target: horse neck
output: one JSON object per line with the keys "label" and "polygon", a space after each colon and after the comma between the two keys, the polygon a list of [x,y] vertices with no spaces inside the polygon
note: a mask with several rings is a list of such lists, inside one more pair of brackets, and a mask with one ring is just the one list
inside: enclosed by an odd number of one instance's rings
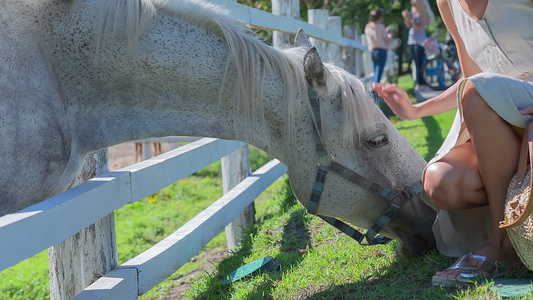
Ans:
{"label": "horse neck", "polygon": [[[122,40],[104,43],[96,57],[92,30],[87,25],[91,14],[82,12],[76,17],[80,19],[63,28],[63,35],[74,36],[77,44],[72,47],[59,47],[62,52],[55,53],[56,65],[62,75],[61,88],[69,103],[68,113],[75,137],[75,143],[81,152],[89,152],[123,142],[150,137],[178,135],[215,137],[226,139],[238,139],[256,146],[283,160],[285,155],[282,148],[288,106],[283,97],[284,85],[278,73],[267,73],[265,83],[268,87],[261,96],[265,99],[263,106],[266,125],[265,130],[240,130],[245,126],[240,109],[233,104],[233,80],[237,73],[233,67],[225,74],[228,52],[226,44],[218,37],[164,15],[158,15],[140,39],[135,53],[129,53],[126,45]],[[254,125],[258,120],[250,120]],[[230,80],[223,81],[224,76]]]}

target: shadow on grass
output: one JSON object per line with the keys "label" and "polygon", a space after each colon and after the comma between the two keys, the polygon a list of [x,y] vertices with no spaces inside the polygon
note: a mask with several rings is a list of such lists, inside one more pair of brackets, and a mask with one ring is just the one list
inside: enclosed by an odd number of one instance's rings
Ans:
{"label": "shadow on grass", "polygon": [[442,129],[439,124],[434,117],[430,116],[431,117],[426,117],[422,118],[422,121],[426,127],[428,133],[426,137],[426,141],[428,149],[428,154],[423,158],[427,161],[433,157],[444,141],[442,134]]}
{"label": "shadow on grass", "polygon": [[310,233],[305,220],[305,210],[303,209],[292,212],[289,220],[283,227],[283,234],[282,236],[279,254],[273,259],[276,263],[275,268],[268,271],[266,278],[266,280],[260,282],[250,293],[246,295],[244,299],[254,300],[261,299],[270,299],[271,291],[277,281],[278,282],[282,279],[284,275],[283,269],[297,268],[303,260],[308,247],[310,243]]}
{"label": "shadow on grass", "polygon": [[[375,261],[370,271],[361,275],[348,276],[341,282],[337,281],[325,282],[318,282],[304,290],[300,291],[298,295],[291,295],[291,299],[468,299],[465,294],[470,295],[474,293],[481,296],[475,299],[485,299],[484,296],[492,296],[491,291],[473,291],[461,289],[446,289],[431,286],[431,277],[438,270],[446,269],[455,259],[441,255],[436,251],[431,251],[425,255],[417,257],[405,257],[393,254],[393,260],[381,261]],[[270,218],[283,217],[285,221],[279,227],[281,237],[273,247],[279,248],[278,254],[274,257],[278,267],[262,273],[261,280],[251,280],[252,289],[239,297],[239,299],[273,299],[272,295],[275,291],[276,285],[283,281],[289,270],[299,268],[304,260],[310,246],[312,228],[309,224],[310,217],[305,214],[305,208],[294,208],[295,200],[284,196],[276,200],[276,205],[285,212],[290,211],[287,217],[280,213],[272,214]],[[217,269],[204,283],[201,292],[193,297],[196,299],[232,299],[237,292],[237,285],[223,285],[221,281],[224,275],[229,273],[247,263],[254,250],[253,242],[261,235],[265,234],[258,225],[250,227],[239,249],[218,264]],[[251,276],[241,280],[250,280]],[[375,250],[378,255],[380,250]],[[373,264],[371,259],[368,263]]]}
{"label": "shadow on grass", "polygon": [[[281,280],[283,275],[280,271],[280,266],[287,268],[297,267],[303,259],[303,256],[307,251],[310,246],[310,232],[308,226],[309,218],[303,208],[291,212],[288,221],[283,225],[283,229],[279,247],[279,254],[273,259],[276,263],[275,267],[268,272],[268,280],[262,282],[251,292],[246,297],[246,299],[263,299],[265,294],[268,295],[273,285],[273,282]],[[212,295],[217,294],[216,299],[223,299],[230,298],[235,290],[231,284],[225,285],[221,282],[226,275],[249,262],[244,260],[252,255],[254,239],[260,234],[256,225],[251,225],[246,229],[244,237],[236,251],[232,251],[231,255],[218,263],[216,271],[210,275],[204,285],[207,288],[200,294],[195,296],[194,299],[215,299]],[[263,216],[260,223],[267,221],[273,218],[278,217],[288,211],[296,205],[297,201],[293,194],[287,177],[283,183],[282,191],[275,199],[281,213],[275,213]]]}
{"label": "shadow on grass", "polygon": [[431,286],[431,277],[435,271],[448,265],[448,259],[440,256],[435,250],[423,256],[414,258],[408,258],[399,256],[392,262],[378,269],[374,273],[363,276],[352,282],[338,285],[331,285],[324,290],[305,299],[454,299],[453,295],[439,288],[435,288]]}
{"label": "shadow on grass", "polygon": [[[329,286],[324,290],[302,299],[427,299],[502,299],[497,293],[488,289],[494,284],[484,281],[463,287],[453,288],[434,287],[431,283],[432,277],[437,270],[442,270],[448,267],[456,258],[444,256],[435,249],[419,257],[408,257],[398,256],[389,264],[377,270],[374,274],[370,274],[353,282]],[[503,276],[507,278],[531,278],[531,272],[510,271]]]}
{"label": "shadow on grass", "polygon": [[306,299],[455,299],[459,291],[454,289],[443,289],[439,287],[432,287],[431,282],[431,278],[435,271],[445,268],[453,262],[454,258],[445,257],[436,251],[432,251],[422,256],[413,258],[398,256],[394,261],[376,270],[374,274],[369,274],[352,282],[329,286],[322,291],[305,298]]}

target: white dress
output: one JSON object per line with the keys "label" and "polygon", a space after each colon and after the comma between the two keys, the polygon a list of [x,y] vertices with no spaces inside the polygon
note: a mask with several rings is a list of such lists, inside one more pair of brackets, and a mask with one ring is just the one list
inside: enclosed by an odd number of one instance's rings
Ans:
{"label": "white dress", "polygon": [[[529,0],[489,0],[482,20],[476,20],[467,15],[457,0],[448,0],[452,15],[469,56],[475,61],[483,72],[467,78],[473,82],[483,99],[505,120],[511,124],[523,128],[533,116],[524,116],[519,113],[520,108],[533,104],[533,2]],[[439,251],[447,256],[461,256],[477,249],[488,238],[490,215],[488,206],[479,208],[454,211],[440,210],[434,207],[425,194],[425,201],[437,210],[438,215],[433,227]],[[464,143],[470,138],[464,126],[460,106],[460,100],[466,79],[459,84],[457,99],[459,108],[450,131],[443,144],[431,162],[438,161],[455,146]]]}

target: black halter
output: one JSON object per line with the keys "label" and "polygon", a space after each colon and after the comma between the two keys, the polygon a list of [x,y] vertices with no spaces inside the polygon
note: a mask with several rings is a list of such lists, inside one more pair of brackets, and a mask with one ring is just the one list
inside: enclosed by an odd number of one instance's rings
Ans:
{"label": "black halter", "polygon": [[[309,86],[308,91],[309,99],[311,103],[315,119],[314,134],[318,158],[317,158],[318,170],[308,205],[307,211],[312,214],[316,213],[328,171],[333,171],[352,182],[365,188],[389,200],[390,205],[382,214],[371,228],[370,227],[364,235],[345,223],[335,218],[317,215],[325,221],[348,235],[363,245],[387,244],[391,239],[378,234],[399,211],[403,204],[417,195],[421,193],[423,189],[421,180],[409,187],[399,188],[393,190],[373,182],[337,163],[332,155],[328,154],[320,137],[321,127],[320,104],[318,94]],[[365,239],[367,244],[362,243]]]}

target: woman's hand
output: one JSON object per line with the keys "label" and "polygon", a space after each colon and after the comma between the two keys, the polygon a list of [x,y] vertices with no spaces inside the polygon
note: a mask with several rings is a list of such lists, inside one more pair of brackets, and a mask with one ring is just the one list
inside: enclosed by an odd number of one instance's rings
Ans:
{"label": "woman's hand", "polygon": [[526,115],[533,114],[533,105],[529,106],[527,106],[519,110],[519,111],[522,115]]}
{"label": "woman's hand", "polygon": [[412,14],[407,10],[405,10],[401,12],[403,19],[404,23],[407,28],[411,28],[412,24],[411,25]]}
{"label": "woman's hand", "polygon": [[372,87],[384,100],[391,109],[399,118],[404,119],[413,119],[417,118],[416,114],[416,110],[411,101],[407,93],[395,84],[385,83],[386,84],[374,83],[373,82]]}

